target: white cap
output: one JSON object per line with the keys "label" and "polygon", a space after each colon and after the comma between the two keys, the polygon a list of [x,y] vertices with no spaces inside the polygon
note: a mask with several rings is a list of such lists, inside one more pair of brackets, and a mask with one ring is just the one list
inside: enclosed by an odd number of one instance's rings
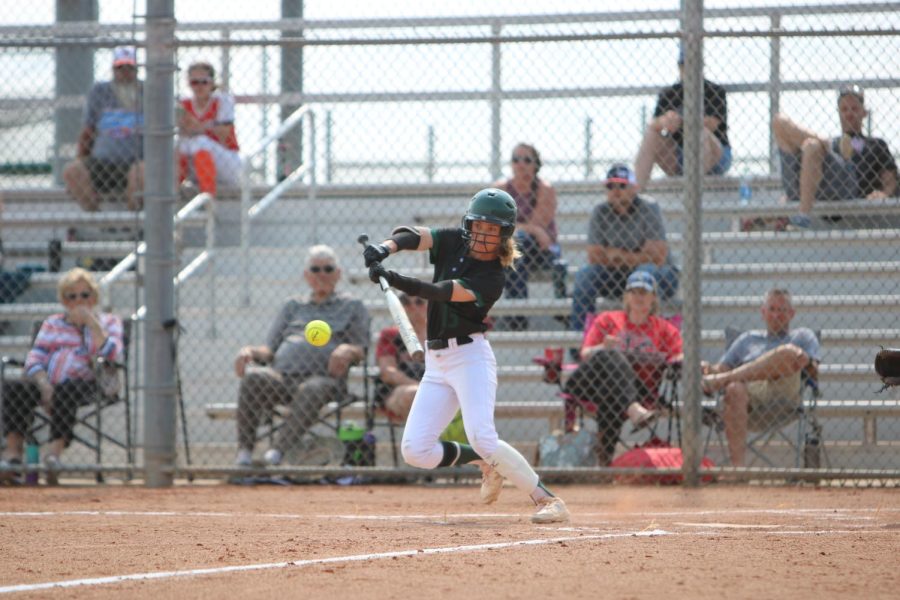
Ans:
{"label": "white cap", "polygon": [[136,57],[134,48],[123,46],[114,48],[113,53],[113,66],[116,67],[126,65],[136,66]]}

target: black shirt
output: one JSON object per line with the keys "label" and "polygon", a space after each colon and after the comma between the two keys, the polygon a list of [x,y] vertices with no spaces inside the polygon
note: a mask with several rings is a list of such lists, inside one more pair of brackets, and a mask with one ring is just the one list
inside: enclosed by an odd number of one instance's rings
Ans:
{"label": "black shirt", "polygon": [[429,254],[430,261],[434,266],[433,283],[454,279],[476,296],[475,302],[446,302],[430,301],[428,308],[427,339],[446,339],[486,331],[487,327],[484,321],[493,305],[501,296],[504,288],[505,275],[499,259],[484,261],[467,256],[468,245],[463,238],[462,228],[431,229],[433,244]]}
{"label": "black shirt", "polygon": [[[713,133],[723,146],[730,146],[727,134],[727,106],[725,89],[721,86],[704,79],[703,85],[704,99],[704,116],[711,116],[719,119],[719,125]],[[664,88],[659,94],[656,107],[654,113],[654,117],[658,117],[671,110],[683,115],[683,85],[681,81],[671,86]],[[682,130],[672,133],[673,140],[681,147],[683,141]]]}
{"label": "black shirt", "polygon": [[[886,142],[879,138],[856,135],[851,142],[855,151],[852,158],[856,173],[856,177],[859,188],[858,197],[863,198],[875,190],[883,190],[881,179],[881,173],[887,170],[897,172],[897,166]],[[840,154],[840,145],[841,135],[832,139],[832,149],[835,153]]]}

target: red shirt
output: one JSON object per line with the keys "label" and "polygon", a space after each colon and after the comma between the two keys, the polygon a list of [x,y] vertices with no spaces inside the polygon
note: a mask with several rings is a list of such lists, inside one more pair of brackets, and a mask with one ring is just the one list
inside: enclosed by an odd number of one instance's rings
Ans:
{"label": "red shirt", "polygon": [[[636,325],[628,321],[625,311],[607,311],[598,315],[592,323],[584,338],[582,349],[603,344],[604,336],[616,336],[619,340],[618,349],[629,352],[650,353],[658,353],[664,355],[667,361],[682,353],[682,339],[679,329],[666,320],[652,314],[644,324]],[[656,388],[656,367],[649,365],[635,365],[637,375],[652,389]]]}

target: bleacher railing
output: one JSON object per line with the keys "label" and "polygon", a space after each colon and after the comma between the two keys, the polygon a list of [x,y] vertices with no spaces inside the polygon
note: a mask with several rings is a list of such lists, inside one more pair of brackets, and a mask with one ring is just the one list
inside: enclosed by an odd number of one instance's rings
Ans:
{"label": "bleacher railing", "polygon": [[[261,215],[307,175],[308,179],[307,193],[310,222],[313,232],[313,238],[317,237],[315,230],[317,226],[316,179],[316,139],[315,114],[310,106],[302,106],[293,112],[281,125],[278,129],[261,140],[248,152],[242,154],[243,167],[241,182],[241,267],[243,283],[243,301],[245,306],[251,303],[250,268],[251,226]],[[308,128],[304,137],[309,142],[309,160],[298,165],[256,203],[252,205],[251,174],[253,170],[253,160],[283,139],[297,127],[301,125],[305,117],[308,123]]]}

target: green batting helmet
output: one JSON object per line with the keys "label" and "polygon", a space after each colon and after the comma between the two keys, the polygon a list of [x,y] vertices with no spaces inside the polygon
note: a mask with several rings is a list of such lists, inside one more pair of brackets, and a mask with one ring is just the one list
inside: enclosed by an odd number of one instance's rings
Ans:
{"label": "green batting helmet", "polygon": [[462,224],[466,239],[470,236],[473,221],[483,221],[500,225],[501,229],[500,236],[503,241],[511,237],[515,229],[517,214],[517,206],[511,195],[502,190],[494,188],[486,188],[475,194],[470,202],[466,213],[462,220]]}

